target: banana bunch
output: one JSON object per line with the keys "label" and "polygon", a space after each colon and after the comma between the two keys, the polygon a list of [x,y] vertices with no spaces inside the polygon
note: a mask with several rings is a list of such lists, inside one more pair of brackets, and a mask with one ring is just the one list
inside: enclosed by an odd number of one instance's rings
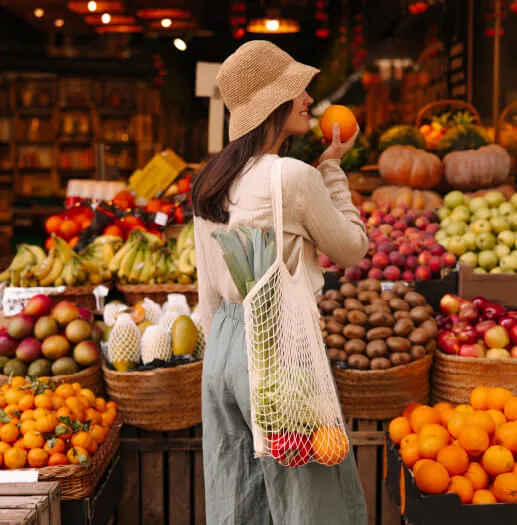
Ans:
{"label": "banana bunch", "polygon": [[194,224],[191,222],[183,228],[176,242],[174,247],[171,247],[171,253],[173,257],[173,263],[176,269],[176,273],[173,281],[182,284],[192,284],[197,279],[196,270],[196,255],[194,241]]}
{"label": "banana bunch", "polygon": [[10,265],[7,269],[0,273],[0,282],[7,282],[9,286],[30,286],[30,282],[32,278],[33,269],[43,263],[46,257],[44,250],[38,246],[34,245],[22,244],[17,247],[17,252]]}
{"label": "banana bunch", "polygon": [[20,286],[28,287],[35,286],[47,287],[48,286],[55,286],[65,267],[72,257],[73,251],[64,240],[57,236],[54,236],[55,247],[51,248],[47,256],[38,264],[27,269],[20,280]]}

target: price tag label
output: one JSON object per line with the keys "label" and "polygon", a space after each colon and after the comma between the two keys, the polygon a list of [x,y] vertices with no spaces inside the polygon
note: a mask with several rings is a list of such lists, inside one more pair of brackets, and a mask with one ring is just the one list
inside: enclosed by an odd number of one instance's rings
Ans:
{"label": "price tag label", "polygon": [[381,290],[384,291],[390,291],[392,290],[395,283],[386,281],[382,281],[384,282],[381,282]]}
{"label": "price tag label", "polygon": [[38,482],[38,472],[36,469],[28,470],[30,469],[24,470],[16,470],[0,471],[0,483],[17,483]]}
{"label": "price tag label", "polygon": [[154,222],[160,226],[165,226],[168,222],[168,216],[166,213],[162,212],[157,212],[154,219]]}

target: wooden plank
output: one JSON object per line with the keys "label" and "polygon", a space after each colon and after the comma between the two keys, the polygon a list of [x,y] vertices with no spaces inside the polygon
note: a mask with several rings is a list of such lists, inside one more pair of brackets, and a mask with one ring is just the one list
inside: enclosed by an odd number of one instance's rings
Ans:
{"label": "wooden plank", "polygon": [[[141,519],[142,525],[155,525],[165,523],[164,472],[164,454],[161,452],[143,452],[140,454],[141,504]],[[156,436],[156,433],[141,430],[140,434],[143,438]]]}
{"label": "wooden plank", "polygon": [[58,482],[38,482],[36,483],[20,483],[0,484],[0,497],[27,496],[39,496],[47,498],[50,516],[50,525],[61,525],[61,512],[59,494],[60,491]]}
{"label": "wooden plank", "polygon": [[[123,466],[123,471],[124,483],[122,496],[117,509],[117,523],[120,525],[140,525],[140,509],[139,505],[140,499],[140,462],[138,452],[128,449],[123,445],[121,448],[121,458]],[[133,427],[129,427],[124,425],[122,429],[122,435],[128,438],[137,439],[139,431]]]}
{"label": "wooden plank", "polygon": [[[357,447],[357,459],[358,469],[364,492],[368,513],[368,525],[377,525],[377,486],[378,482],[377,477],[378,473],[377,456],[378,445],[362,445]],[[377,430],[377,421],[358,420],[358,431],[372,432]]]}
{"label": "wooden plank", "polygon": [[[168,495],[168,501],[169,525],[190,525],[193,510],[191,504],[192,473],[191,464],[192,453],[187,450],[171,450],[168,455],[168,476],[169,480]],[[190,436],[188,430],[167,433],[167,438],[171,439],[186,437]]]}
{"label": "wooden plank", "polygon": [[0,509],[32,509],[36,511],[38,519],[38,525],[51,525],[50,508],[47,496],[0,496]]}
{"label": "wooden plank", "polygon": [[[381,523],[378,525],[393,525],[401,523],[401,518],[400,511],[384,479],[382,482],[381,495]],[[388,424],[386,420],[383,424],[383,432],[387,432]]]}
{"label": "wooden plank", "polygon": [[38,525],[37,516],[36,511],[28,509],[0,509],[0,524],[17,525]]}
{"label": "wooden plank", "polygon": [[[203,454],[202,451],[194,453],[194,499],[194,525],[205,525],[206,521],[205,502],[204,477],[203,472]],[[196,438],[201,439],[202,433],[202,428],[200,425],[191,430],[191,431]]]}
{"label": "wooden plank", "polygon": [[158,435],[144,438],[125,437],[121,439],[124,450],[142,452],[192,451],[200,452],[202,449],[202,442],[201,438],[182,437],[184,436],[171,437],[177,433],[171,433],[166,437],[162,437]]}

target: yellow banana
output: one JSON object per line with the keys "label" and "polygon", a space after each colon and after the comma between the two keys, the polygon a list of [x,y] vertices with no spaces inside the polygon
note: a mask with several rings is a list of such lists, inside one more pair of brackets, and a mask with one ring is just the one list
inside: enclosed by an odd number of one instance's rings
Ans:
{"label": "yellow banana", "polygon": [[68,286],[74,286],[77,281],[77,267],[76,263],[74,259],[72,259],[66,264],[64,268],[61,276],[64,282]]}
{"label": "yellow banana", "polygon": [[143,284],[147,284],[153,276],[154,272],[154,267],[152,261],[153,254],[152,254],[151,250],[147,248],[145,251],[145,255],[144,260],[142,272],[140,274],[139,278],[139,282]]}
{"label": "yellow banana", "polygon": [[140,275],[142,271],[145,257],[145,249],[142,245],[138,249],[137,254],[134,260],[130,271],[128,277],[128,281],[133,284],[138,283]]}
{"label": "yellow banana", "polygon": [[10,270],[10,286],[13,287],[19,287],[20,285],[20,275],[21,271],[19,270]]}
{"label": "yellow banana", "polygon": [[40,246],[34,245],[27,245],[26,248],[30,251],[31,251],[34,256],[36,260],[35,264],[40,264],[44,261],[46,257],[46,253],[45,252]]}
{"label": "yellow banana", "polygon": [[108,267],[115,254],[115,252],[112,244],[106,244],[102,245],[102,258],[105,267]]}
{"label": "yellow banana", "polygon": [[47,286],[52,286],[61,274],[63,270],[64,265],[63,261],[60,257],[56,257],[53,265],[51,270],[46,277],[40,280],[40,285],[44,287]]}
{"label": "yellow banana", "polygon": [[59,257],[62,261],[65,265],[70,259],[72,257],[73,251],[65,241],[59,237],[54,235],[53,238],[55,242]]}
{"label": "yellow banana", "polygon": [[44,279],[50,272],[57,257],[57,252],[56,248],[52,248],[49,252],[49,254],[46,258],[40,265],[36,267],[33,273],[35,277],[39,280]]}
{"label": "yellow banana", "polygon": [[26,245],[20,245],[17,250],[17,253],[10,266],[9,269],[15,271],[22,271],[27,267],[35,264],[36,260],[34,254],[26,248]]}
{"label": "yellow banana", "polygon": [[118,271],[118,277],[121,279],[127,279],[132,268],[135,259],[137,255],[137,251],[138,249],[139,243],[134,243],[133,247],[128,251],[122,260],[120,264]]}
{"label": "yellow banana", "polygon": [[90,259],[83,258],[80,260],[80,264],[84,271],[88,273],[99,273],[100,271],[100,267],[101,265],[95,262]]}
{"label": "yellow banana", "polygon": [[122,247],[114,256],[110,262],[108,269],[113,273],[117,272],[122,261],[127,254],[129,252],[136,246],[139,244],[135,241],[127,241]]}

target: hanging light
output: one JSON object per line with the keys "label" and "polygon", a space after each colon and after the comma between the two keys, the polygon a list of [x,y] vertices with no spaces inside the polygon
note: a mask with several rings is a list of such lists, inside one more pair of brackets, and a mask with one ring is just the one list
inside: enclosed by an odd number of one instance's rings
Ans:
{"label": "hanging light", "polygon": [[109,13],[105,13],[101,16],[101,20],[103,24],[109,24],[111,20],[111,15]]}
{"label": "hanging light", "polygon": [[36,8],[33,13],[36,18],[42,18],[44,17],[45,11],[41,8]]}
{"label": "hanging light", "polygon": [[510,6],[508,6],[511,12],[517,14],[517,0],[510,0],[509,5]]}
{"label": "hanging light", "polygon": [[54,21],[54,23],[55,27],[60,28],[64,26],[64,20],[60,18],[59,18]]}
{"label": "hanging light", "polygon": [[90,0],[92,1],[89,1],[87,7],[89,12],[95,12],[97,8],[97,4],[94,0]]}
{"label": "hanging light", "polygon": [[281,17],[279,10],[271,8],[266,11],[266,16],[263,18],[259,18],[251,19],[247,27],[247,31],[251,33],[268,34],[268,33],[283,34],[289,34],[296,33],[300,31],[299,23],[295,19]]}
{"label": "hanging light", "polygon": [[183,39],[179,38],[175,38],[173,42],[174,46],[180,51],[184,51],[187,49],[187,45],[185,41]]}
{"label": "hanging light", "polygon": [[69,10],[80,15],[85,15],[93,13],[99,13],[108,12],[112,14],[117,13],[125,13],[125,8],[120,0],[92,0],[88,1],[82,0],[70,0],[67,4]]}
{"label": "hanging light", "polygon": [[420,14],[426,12],[429,6],[426,0],[418,0],[416,1],[411,1],[409,5],[408,6],[408,10],[413,14]]}
{"label": "hanging light", "polygon": [[172,20],[169,18],[163,18],[161,21],[161,26],[164,28],[170,28],[172,25]]}

